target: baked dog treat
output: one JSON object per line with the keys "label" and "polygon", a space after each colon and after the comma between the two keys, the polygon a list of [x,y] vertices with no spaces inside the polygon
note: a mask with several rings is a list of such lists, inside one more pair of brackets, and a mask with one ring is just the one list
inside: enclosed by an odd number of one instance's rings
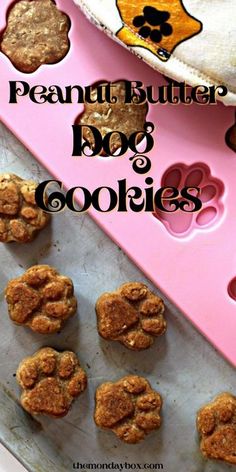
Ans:
{"label": "baked dog treat", "polygon": [[[125,81],[118,81],[111,84],[113,85],[111,95],[117,98],[117,102],[113,104],[106,102],[101,104],[97,103],[86,103],[85,105],[84,112],[77,119],[75,123],[81,125],[86,125],[95,126],[100,132],[103,138],[110,132],[117,131],[124,133],[128,139],[133,132],[143,131],[146,121],[146,117],[148,110],[148,104],[125,103]],[[120,138],[116,133],[110,140],[110,148],[113,153],[121,147]],[[85,128],[83,131],[83,138],[88,142],[91,149],[94,149],[94,137],[89,129]],[[92,91],[91,96],[93,100],[97,100],[97,85]],[[140,134],[140,139],[137,140],[137,144],[143,138]],[[106,82],[103,82],[98,85],[106,84]],[[102,150],[101,155],[106,155]]]}
{"label": "baked dog treat", "polygon": [[41,349],[31,356],[24,359],[20,364],[17,371],[17,380],[23,390],[21,397],[21,404],[24,409],[31,414],[35,415],[40,414],[48,415],[56,418],[65,416],[68,412],[74,399],[80,395],[86,388],[87,384],[87,377],[85,371],[81,368],[77,356],[71,351],[58,352],[51,348],[47,347]]}
{"label": "baked dog treat", "polygon": [[166,330],[166,322],[163,315],[164,311],[164,304],[162,300],[152,292],[148,288],[145,284],[138,282],[130,282],[120,286],[117,291],[102,294],[96,303],[96,308],[98,331],[103,338],[107,340],[119,341],[128,348],[134,350],[140,350],[149,348],[154,343],[154,337],[162,335]]}
{"label": "baked dog treat", "polygon": [[77,307],[77,302],[74,293],[73,282],[67,277],[59,274],[57,270],[47,265],[38,265],[30,268],[21,276],[15,279],[10,280],[6,288],[5,293],[10,318],[18,325],[25,325],[29,327],[34,331],[43,334],[54,333],[60,331],[66,320],[75,314]]}
{"label": "baked dog treat", "polygon": [[200,448],[203,455],[208,458],[221,460],[232,464],[236,464],[236,397],[229,393],[223,393],[216,397],[213,402],[208,404],[202,408],[200,410],[197,415],[197,428],[201,438]]}
{"label": "baked dog treat", "polygon": [[97,426],[103,428],[112,430],[121,440],[127,443],[134,444],[140,441],[150,432],[159,428],[161,424],[161,419],[160,414],[162,406],[162,399],[159,393],[153,390],[148,382],[145,378],[133,375],[129,375],[114,383],[110,382],[105,383],[99,386],[96,391],[95,401],[96,403],[94,419]]}
{"label": "baked dog treat", "polygon": [[58,9],[55,3],[51,0],[21,0],[16,2],[10,10],[7,19],[7,25],[2,37],[1,46],[1,50],[11,61],[16,68],[22,72],[29,73],[33,73],[41,64],[53,64],[58,62],[65,57],[69,49],[69,45],[68,32],[70,27],[70,23],[68,17]]}
{"label": "baked dog treat", "polygon": [[35,198],[35,191],[37,187],[36,183],[32,181],[24,180],[13,174],[6,174],[0,174],[0,242],[8,243],[14,241],[22,243],[29,242],[34,239],[37,233],[46,226],[50,218],[48,214],[44,212],[36,205]]}

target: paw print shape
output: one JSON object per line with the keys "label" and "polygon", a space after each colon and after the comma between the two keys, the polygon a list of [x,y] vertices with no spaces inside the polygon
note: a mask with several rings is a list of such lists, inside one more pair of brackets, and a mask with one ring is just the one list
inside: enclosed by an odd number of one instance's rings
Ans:
{"label": "paw print shape", "polygon": [[164,318],[164,304],[162,300],[148,289],[145,284],[137,282],[130,282],[122,285],[114,292],[102,294],[97,301],[96,306],[98,329],[99,334],[106,340],[118,341],[131,350],[141,350],[149,348],[154,343],[154,338],[163,334],[166,330],[166,322]]}
{"label": "paw print shape", "polygon": [[44,213],[41,209],[37,207],[35,200],[35,191],[37,187],[36,183],[32,181],[24,180],[13,174],[0,174],[0,241],[5,243],[12,242],[24,243],[32,241],[38,232],[46,226],[50,219],[48,214]]}
{"label": "paw print shape", "polygon": [[76,355],[70,351],[58,352],[50,347],[46,347],[41,349],[31,356],[24,359],[19,365],[16,376],[19,384],[23,390],[21,397],[21,405],[27,412],[33,415],[41,414],[51,416],[56,418],[65,416],[69,411],[73,400],[81,394],[86,389],[87,383],[87,378],[86,374],[82,368]]}
{"label": "paw print shape", "polygon": [[0,47],[2,52],[9,58],[14,66],[23,73],[31,73],[35,71],[43,64],[53,64],[58,62],[64,58],[69,49],[69,43],[68,34],[70,26],[70,22],[67,16],[58,9],[53,0],[22,0],[14,2],[13,6],[9,11],[7,19],[7,25],[1,36],[2,39]]}
{"label": "paw print shape", "polygon": [[201,451],[205,457],[224,461],[232,464],[236,464],[236,397],[229,393],[223,393],[216,397],[214,401],[200,409],[197,416],[197,427],[201,440],[200,445]]}
{"label": "paw print shape", "polygon": [[126,46],[143,48],[158,57],[158,59],[165,62],[169,60],[176,47],[184,41],[188,40],[195,35],[200,33],[202,26],[201,22],[188,13],[181,0],[175,0],[173,3],[168,0],[137,0],[130,2],[126,0],[116,0],[116,4],[122,21],[122,26],[116,33],[117,36]]}
{"label": "paw print shape", "polygon": [[133,22],[133,26],[138,29],[138,33],[141,37],[145,39],[150,38],[151,41],[155,43],[161,43],[163,36],[169,36],[173,33],[173,29],[171,25],[168,21],[170,17],[170,13],[166,11],[161,11],[154,7],[150,6],[145,6],[143,9],[143,14],[134,17]]}
{"label": "paw print shape", "polygon": [[96,405],[94,418],[97,426],[105,429],[109,429],[115,433],[119,439],[127,443],[132,444],[138,443],[150,432],[159,428],[161,424],[161,417],[162,399],[159,393],[152,389],[149,383],[145,378],[137,376],[129,375],[114,383],[110,382],[105,383],[99,386],[96,391],[95,400]]}
{"label": "paw print shape", "polygon": [[[197,196],[202,201],[202,208],[197,212],[193,212],[194,206],[193,202],[180,197],[179,202],[184,200],[188,202],[185,208],[186,211],[178,210],[172,213],[173,207],[170,200],[163,201],[163,206],[170,212],[165,212],[157,208],[153,216],[162,222],[162,223],[170,234],[176,237],[185,237],[197,230],[200,231],[208,229],[220,219],[224,210],[222,199],[224,191],[224,185],[219,179],[212,176],[210,169],[207,165],[201,163],[197,163],[189,166],[184,164],[179,163],[172,166],[164,173],[161,182],[161,187],[175,187],[180,191],[185,187],[195,187],[200,188],[200,192],[198,196],[196,190],[189,191],[193,196]],[[168,198],[168,191],[166,191],[165,197]]]}
{"label": "paw print shape", "polygon": [[77,302],[74,293],[73,282],[67,277],[59,274],[57,270],[47,265],[38,265],[30,268],[21,276],[15,279],[10,280],[6,288],[5,293],[10,318],[18,325],[26,325],[36,332],[43,334],[58,332],[63,326],[66,320],[75,314],[77,307]]}
{"label": "paw print shape", "polygon": [[[89,148],[93,150],[95,146],[95,142],[93,134],[90,129],[84,126],[95,126],[99,131],[103,139],[108,133],[116,131],[123,133],[128,139],[135,132],[143,131],[145,126],[148,109],[147,103],[142,104],[132,103],[126,103],[126,87],[124,81],[119,81],[111,83],[113,96],[117,99],[116,103],[110,103],[106,102],[102,103],[97,103],[97,99],[104,87],[109,82],[101,82],[94,85],[92,89],[91,96],[93,103],[86,103],[84,109],[83,113],[78,116],[75,121],[75,124],[84,125],[83,131],[83,138],[87,143]],[[110,137],[110,144],[109,146],[113,155],[121,146],[121,141],[119,136],[117,133]],[[142,133],[137,136],[137,145],[142,138]],[[106,152],[102,148],[101,155],[106,156]]]}

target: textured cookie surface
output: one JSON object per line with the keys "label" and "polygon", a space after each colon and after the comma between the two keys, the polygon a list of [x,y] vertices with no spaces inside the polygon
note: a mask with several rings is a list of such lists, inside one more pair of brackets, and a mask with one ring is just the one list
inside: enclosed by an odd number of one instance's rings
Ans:
{"label": "textured cookie surface", "polygon": [[24,180],[13,174],[0,174],[0,241],[5,243],[14,241],[22,243],[29,242],[34,239],[35,235],[42,229],[45,227],[49,220],[49,215],[45,213],[36,205],[35,198],[35,191],[37,187],[36,183],[32,181]]}
{"label": "textured cookie surface", "polygon": [[216,397],[214,401],[201,408],[197,416],[197,428],[200,435],[201,442],[200,445],[201,450],[204,456],[208,458],[221,460],[229,463],[236,464],[236,397],[228,393],[224,393]]}
{"label": "textured cookie surface", "polygon": [[[128,139],[132,133],[144,130],[148,108],[147,104],[125,103],[125,85],[124,81],[119,81],[111,84],[112,86],[112,95],[117,98],[117,102],[113,104],[107,103],[86,103],[84,113],[80,115],[76,121],[76,124],[94,126],[99,130],[103,138],[110,132],[117,131],[124,133]],[[110,140],[110,146],[112,153],[113,153],[121,147],[120,137],[114,134]],[[91,148],[94,149],[94,139],[90,129],[84,129],[83,136],[85,140],[87,140]],[[92,92],[92,99],[96,101],[98,94],[98,89],[96,86]]]}
{"label": "textured cookie surface", "polygon": [[21,276],[10,281],[7,286],[5,292],[10,318],[16,323],[20,325],[27,325],[34,331],[44,334],[57,332],[62,328],[65,321],[76,313],[77,304],[72,281],[67,277],[59,274],[57,270],[47,265],[38,265],[30,268]]}
{"label": "textured cookie surface", "polygon": [[41,64],[52,64],[58,62],[67,54],[69,47],[68,33],[70,24],[67,16],[57,9],[56,4],[51,0],[20,0],[10,9],[7,21],[7,25],[2,37],[1,48],[2,52],[7,56],[18,70],[27,73],[34,72]]}
{"label": "textured cookie surface", "polygon": [[82,368],[76,355],[70,351],[58,352],[51,348],[43,348],[30,357],[24,359],[20,364],[17,371],[17,380],[23,390],[21,397],[21,403],[24,409],[31,414],[42,414],[57,417],[65,416],[68,412],[74,399],[80,395],[85,390],[87,383],[87,379],[86,374]]}
{"label": "textured cookie surface", "polygon": [[166,330],[166,322],[163,315],[164,311],[164,304],[162,300],[148,289],[148,287],[142,283],[136,282],[131,282],[122,285],[117,291],[109,293],[105,293],[97,300],[96,307],[98,330],[99,334],[105,339],[119,341],[127,347],[133,350],[140,350],[149,348],[153,343],[155,337],[163,334]]}
{"label": "textured cookie surface", "polygon": [[105,383],[99,386],[96,391],[95,402],[96,400],[95,414],[94,418],[96,423],[99,427],[112,430],[120,439],[127,443],[134,444],[144,439],[145,435],[159,428],[161,424],[161,419],[160,414],[162,406],[162,399],[160,395],[152,389],[148,381],[142,377],[130,375],[125,377],[114,383],[110,382]]}

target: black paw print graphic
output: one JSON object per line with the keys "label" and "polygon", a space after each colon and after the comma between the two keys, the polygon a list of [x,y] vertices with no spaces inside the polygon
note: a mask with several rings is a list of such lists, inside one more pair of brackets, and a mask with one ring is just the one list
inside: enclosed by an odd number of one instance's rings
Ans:
{"label": "black paw print graphic", "polygon": [[136,16],[133,20],[134,27],[139,28],[138,34],[145,39],[150,38],[153,42],[157,43],[161,42],[163,36],[170,36],[173,31],[171,24],[167,22],[170,17],[170,13],[166,11],[161,11],[151,6],[145,6],[143,10],[143,15]]}

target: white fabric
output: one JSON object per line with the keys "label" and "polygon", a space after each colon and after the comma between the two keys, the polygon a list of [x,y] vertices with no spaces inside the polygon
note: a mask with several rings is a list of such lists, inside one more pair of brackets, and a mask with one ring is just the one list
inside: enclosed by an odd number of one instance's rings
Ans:
{"label": "white fabric", "polygon": [[[201,84],[212,85],[218,85],[223,84],[227,86],[229,92],[223,100],[226,104],[232,105],[236,105],[236,0],[183,0],[183,4],[188,13],[203,23],[203,28],[200,33],[178,45],[167,62],[163,62],[151,52],[143,48],[137,47],[132,48],[134,51],[153,67],[159,71],[179,81],[185,81],[191,85],[197,85]],[[76,4],[80,6],[87,16],[99,26],[103,25],[109,30],[112,37],[116,39],[115,35],[123,25],[120,15],[116,6],[116,0],[74,0]]]}

